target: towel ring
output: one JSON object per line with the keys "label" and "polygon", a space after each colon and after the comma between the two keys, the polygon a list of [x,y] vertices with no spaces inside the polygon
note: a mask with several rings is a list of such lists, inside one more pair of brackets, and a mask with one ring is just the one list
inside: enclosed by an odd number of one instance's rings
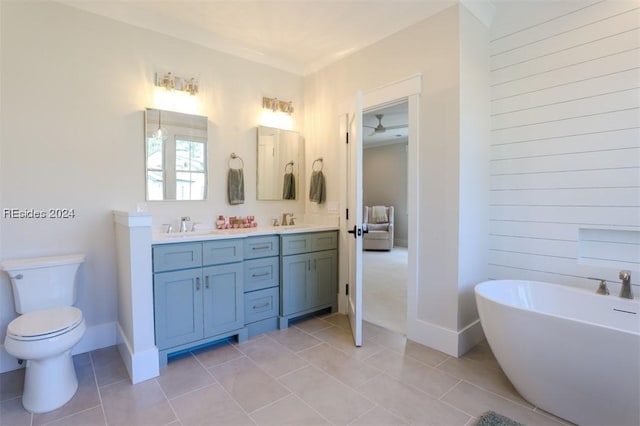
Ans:
{"label": "towel ring", "polygon": [[[285,173],[289,173],[293,172],[293,169],[294,163],[292,160],[285,165]],[[289,167],[290,165],[290,169]]]}
{"label": "towel ring", "polygon": [[235,153],[231,153],[230,157],[227,164],[229,169],[231,169],[231,162],[236,159],[240,161],[241,164],[240,169],[243,169],[244,167],[244,162],[242,158]]}
{"label": "towel ring", "polygon": [[[321,157],[314,161],[312,165],[312,169],[315,171],[322,171],[323,167],[323,158]],[[316,164],[319,163],[319,169],[316,169]]]}

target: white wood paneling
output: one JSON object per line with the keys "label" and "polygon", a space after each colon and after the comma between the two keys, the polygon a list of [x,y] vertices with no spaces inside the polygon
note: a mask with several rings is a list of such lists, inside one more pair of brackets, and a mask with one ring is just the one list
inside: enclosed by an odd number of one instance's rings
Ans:
{"label": "white wood paneling", "polygon": [[492,92],[492,114],[516,111],[520,109],[544,106],[603,94],[633,88],[640,86],[640,65],[587,79],[554,84],[547,88],[539,89],[528,88],[522,93],[513,92],[499,98]]}
{"label": "white wood paneling", "polygon": [[551,190],[559,188],[600,188],[604,190],[611,188],[622,187],[638,187],[638,182],[640,182],[640,168],[636,167],[626,168],[615,167],[617,168],[601,168],[572,171],[565,171],[542,173],[493,175],[491,178],[491,186],[492,190],[514,189],[546,189]]}
{"label": "white wood paneling", "polygon": [[577,241],[577,229],[573,227],[568,227],[566,223],[560,223],[537,221],[533,222],[508,219],[503,220],[493,219],[489,223],[491,237],[506,237],[521,238],[531,240],[560,241]]}
{"label": "white wood paneling", "polygon": [[490,230],[489,269],[492,278],[515,278],[548,281],[584,287],[595,286],[587,278],[595,275],[616,282],[618,269],[625,266],[638,271],[640,267],[637,246],[611,240],[586,241],[577,237],[581,228],[624,229],[624,235],[640,236],[640,3],[635,1],[601,0],[597,1],[553,2],[528,2],[519,8],[512,5],[498,10],[495,35],[491,43],[492,125],[490,173]]}
{"label": "white wood paneling", "polygon": [[501,160],[526,157],[532,157],[544,155],[567,154],[581,152],[588,152],[626,148],[633,148],[637,146],[637,141],[640,137],[640,127],[605,132],[591,133],[566,137],[544,139],[528,142],[516,143],[498,144],[491,146],[491,160]]}

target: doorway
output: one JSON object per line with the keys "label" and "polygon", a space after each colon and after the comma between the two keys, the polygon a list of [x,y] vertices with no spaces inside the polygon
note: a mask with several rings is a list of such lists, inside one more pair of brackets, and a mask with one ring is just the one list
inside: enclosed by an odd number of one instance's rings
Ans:
{"label": "doorway", "polygon": [[[364,235],[362,263],[363,319],[378,326],[403,334],[407,333],[408,238],[408,140],[409,128],[408,103],[406,99],[389,105],[373,107],[363,112],[363,179],[362,179],[364,215],[363,221],[370,224],[370,232]],[[385,214],[379,215],[383,207]],[[372,214],[377,211],[378,217]]]}
{"label": "doorway", "polygon": [[[363,129],[362,125],[363,111],[371,111],[406,101],[408,105],[407,184],[408,238],[407,244],[408,270],[406,306],[406,337],[415,340],[412,336],[420,332],[421,323],[418,319],[418,288],[419,276],[418,259],[420,254],[418,209],[420,205],[418,178],[419,160],[419,134],[420,98],[422,90],[422,74],[417,74],[370,90],[365,93],[356,90],[355,96],[347,98],[343,102],[338,135],[345,136],[346,147],[342,167],[345,185],[341,195],[341,210],[345,212],[345,220],[341,221],[340,264],[339,310],[348,315],[356,347],[362,345],[362,213],[362,137]],[[358,212],[349,216],[349,211]]]}

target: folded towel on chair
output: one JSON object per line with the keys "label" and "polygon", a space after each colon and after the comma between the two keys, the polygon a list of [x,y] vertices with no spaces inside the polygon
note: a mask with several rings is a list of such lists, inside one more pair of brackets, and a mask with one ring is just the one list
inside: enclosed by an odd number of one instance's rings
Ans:
{"label": "folded towel on chair", "polygon": [[310,181],[310,185],[309,200],[320,204],[324,202],[326,197],[325,190],[325,179],[322,171],[313,171],[311,177]]}
{"label": "folded towel on chair", "polygon": [[372,209],[372,221],[375,223],[381,223],[388,222],[389,220],[387,214],[387,208],[384,206],[373,206]]}
{"label": "folded towel on chair", "polygon": [[244,203],[244,184],[243,169],[229,169],[228,176],[228,192],[229,202],[231,205],[242,204]]}
{"label": "folded towel on chair", "polygon": [[295,176],[291,173],[285,173],[284,177],[283,188],[283,199],[288,200],[294,200],[296,192],[295,181]]}

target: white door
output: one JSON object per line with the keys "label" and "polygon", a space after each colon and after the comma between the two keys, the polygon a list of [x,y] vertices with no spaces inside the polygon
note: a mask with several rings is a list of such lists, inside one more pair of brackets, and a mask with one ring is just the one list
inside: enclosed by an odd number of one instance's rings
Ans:
{"label": "white door", "polygon": [[362,345],[362,235],[362,221],[363,217],[362,204],[362,93],[358,92],[343,122],[345,127],[341,135],[348,133],[348,144],[346,144],[347,156],[347,206],[348,212],[347,229],[350,234],[347,236],[349,273],[348,294],[348,314],[356,347]]}

